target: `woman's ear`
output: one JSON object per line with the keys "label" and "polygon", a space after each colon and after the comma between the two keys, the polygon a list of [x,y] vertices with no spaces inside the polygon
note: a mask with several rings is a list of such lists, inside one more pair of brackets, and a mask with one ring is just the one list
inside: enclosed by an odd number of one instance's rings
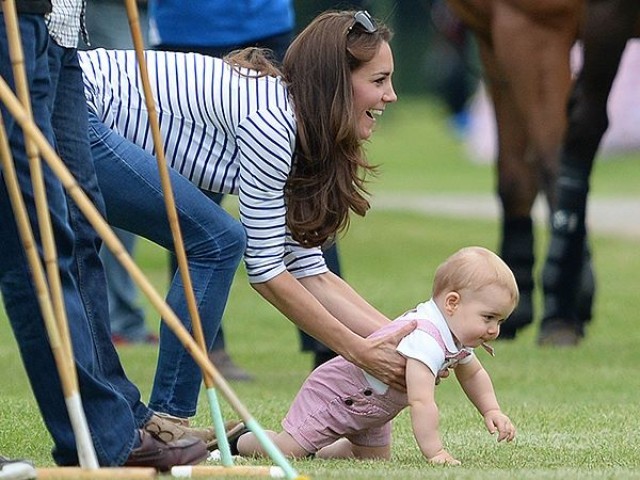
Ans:
{"label": "woman's ear", "polygon": [[460,296],[458,292],[452,291],[445,294],[444,304],[445,312],[449,315],[453,314],[457,308],[460,302]]}

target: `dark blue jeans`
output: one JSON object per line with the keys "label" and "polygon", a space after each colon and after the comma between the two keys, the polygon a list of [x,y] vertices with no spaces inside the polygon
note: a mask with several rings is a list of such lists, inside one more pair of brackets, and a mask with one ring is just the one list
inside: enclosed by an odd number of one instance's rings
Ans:
{"label": "dark blue jeans", "polygon": [[[170,168],[169,171],[192,284],[207,346],[210,348],[219,329],[233,279],[246,246],[246,234],[241,224],[178,172]],[[94,114],[89,113],[89,132],[92,155],[100,186],[105,200],[108,220],[111,225],[134,233],[154,242],[170,251],[174,251],[174,244],[168,220],[156,159],[141,148],[109,129]],[[149,405],[154,410],[181,417],[189,417],[195,415],[202,376],[199,368],[171,330],[163,323],[161,327],[158,363]],[[188,330],[192,330],[181,276],[177,272],[172,279],[166,301]]]}
{"label": "dark blue jeans", "polygon": [[[100,464],[106,466],[121,465],[127,459],[137,437],[136,429],[138,424],[132,412],[129,401],[117,387],[108,380],[101,368],[101,351],[104,346],[98,343],[99,338],[84,306],[74,265],[74,249],[76,238],[69,222],[69,213],[63,187],[46,165],[43,170],[58,257],[58,265],[79,383],[79,389],[92,438]],[[68,415],[59,377],[51,350],[30,273],[14,220],[14,216],[3,179],[0,185],[0,285],[7,313],[35,396],[47,427],[55,443],[53,454],[56,462],[62,465],[77,465],[78,461],[74,436]],[[48,33],[42,16],[21,15],[19,21],[34,119],[47,138],[53,143],[52,117],[50,108],[53,103],[50,65]],[[3,106],[1,110],[29,216],[36,239],[36,244],[41,253],[41,245],[23,137],[20,129]],[[11,64],[8,53],[4,19],[0,14],[0,74],[12,84]],[[67,105],[56,103],[56,108],[68,108],[66,114],[71,117],[86,115],[86,106],[80,108],[77,103],[72,102]],[[76,126],[69,124],[68,136],[86,137],[86,131],[70,130]],[[60,87],[67,85],[54,79],[53,84]],[[63,77],[63,67],[53,74]],[[117,356],[109,361],[117,364]],[[89,157],[77,160],[89,162]],[[59,57],[61,67],[64,59]]]}
{"label": "dark blue jeans", "polygon": [[[100,257],[103,263],[107,280],[110,323],[113,337],[117,336],[124,341],[146,343],[152,333],[148,328],[145,321],[145,313],[138,301],[139,292],[130,275],[108,248],[104,244],[100,251]],[[134,256],[137,236],[129,232],[113,227],[114,232],[130,256]]]}
{"label": "dark blue jeans", "polygon": [[[126,377],[111,339],[108,299],[105,274],[99,254],[101,241],[94,229],[72,199],[68,198],[69,221],[75,235],[72,269],[77,279],[79,292],[88,318],[94,340],[98,364],[107,379],[127,398],[139,426],[145,424],[152,413],[141,403],[139,390]],[[100,191],[89,144],[87,110],[81,71],[76,50],[61,47],[51,41],[49,49],[49,66],[54,94],[51,103],[52,119],[57,151],[84,191],[100,213],[105,216],[104,200]]]}

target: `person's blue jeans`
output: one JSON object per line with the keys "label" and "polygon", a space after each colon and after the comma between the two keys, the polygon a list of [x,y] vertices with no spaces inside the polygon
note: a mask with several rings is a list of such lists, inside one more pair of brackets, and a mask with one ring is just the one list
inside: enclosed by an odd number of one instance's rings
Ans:
{"label": "person's blue jeans", "polygon": [[[193,288],[207,346],[210,349],[219,328],[233,278],[246,247],[246,235],[242,225],[189,181],[171,168],[170,176]],[[111,225],[137,234],[173,251],[174,245],[166,211],[156,158],[109,129],[94,114],[89,114],[89,132],[92,154],[100,186],[105,200],[108,220]],[[195,414],[202,375],[198,366],[169,328],[163,323],[160,330],[159,358],[149,406],[154,410],[180,417],[189,417]],[[191,321],[187,306],[182,279],[178,273],[173,277],[166,301],[191,333]]]}
{"label": "person's blue jeans", "polygon": [[[107,279],[109,311],[112,336],[116,335],[126,341],[144,343],[148,340],[150,333],[146,325],[144,311],[138,303],[139,291],[129,274],[119,261],[104,244],[100,251],[100,256],[103,263]],[[115,227],[112,229],[131,257],[134,253],[137,236],[127,231]]]}
{"label": "person's blue jeans", "polygon": [[[144,425],[151,415],[149,409],[141,403],[139,390],[126,377],[111,339],[108,300],[105,274],[99,255],[101,239],[72,199],[68,198],[69,222],[75,234],[73,268],[82,300],[92,331],[98,363],[107,380],[127,398],[139,426]],[[49,52],[49,70],[51,75],[53,92],[51,104],[52,120],[58,153],[98,211],[105,217],[105,208],[92,161],[88,137],[88,116],[81,71],[76,49],[64,48],[50,41]]]}
{"label": "person's blue jeans", "polygon": [[[137,438],[136,423],[127,399],[107,381],[100,368],[92,327],[85,310],[74,273],[74,234],[68,222],[68,211],[63,187],[46,165],[43,174],[57,251],[59,272],[78,378],[79,390],[96,452],[101,466],[122,465],[128,457]],[[74,436],[68,415],[59,377],[43,321],[30,271],[18,233],[3,178],[0,185],[0,285],[6,310],[19,347],[26,371],[45,423],[55,443],[53,454],[56,462],[61,465],[78,465],[78,460]],[[49,38],[42,16],[20,15],[19,20],[25,64],[35,122],[52,144],[54,139],[50,106],[52,91],[48,52]],[[42,252],[32,189],[22,132],[2,104],[0,108],[5,125],[37,247]],[[12,85],[11,61],[8,54],[4,18],[0,14],[0,75]],[[82,115],[83,109],[68,114]],[[70,135],[83,133],[69,131]]]}
{"label": "person's blue jeans", "polygon": [[[209,351],[220,351],[226,349],[226,344],[223,324],[221,324],[217,334],[213,343],[211,346]],[[178,261],[175,253],[171,252],[169,254],[169,274],[171,280],[173,277],[178,270]],[[221,193],[204,191],[202,192],[218,205],[222,205],[222,201],[225,195]]]}

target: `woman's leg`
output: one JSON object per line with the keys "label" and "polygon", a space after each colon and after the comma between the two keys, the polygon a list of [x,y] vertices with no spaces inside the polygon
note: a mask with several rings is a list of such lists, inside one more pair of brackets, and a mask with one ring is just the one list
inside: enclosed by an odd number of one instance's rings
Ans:
{"label": "woman's leg", "polygon": [[[193,184],[173,170],[169,170],[192,283],[207,346],[210,347],[219,328],[233,278],[245,248],[246,240],[243,227],[223,209],[208,198]],[[167,217],[157,164],[155,158],[137,146],[110,130],[94,116],[90,115],[90,140],[99,183],[104,196],[109,224],[142,236],[172,251],[174,245]],[[160,347],[158,364],[149,406],[154,410],[179,417],[189,417],[195,415],[201,378],[200,369],[168,327],[163,324],[160,331]],[[167,297],[167,302],[187,328],[191,332],[191,320],[188,312],[182,280],[179,273],[174,276]]]}

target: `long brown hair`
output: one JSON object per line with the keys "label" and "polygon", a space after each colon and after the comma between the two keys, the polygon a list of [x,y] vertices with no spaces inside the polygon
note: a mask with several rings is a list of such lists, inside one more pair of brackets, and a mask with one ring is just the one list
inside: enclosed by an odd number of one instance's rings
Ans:
{"label": "long brown hair", "polygon": [[391,31],[380,23],[374,33],[367,32],[354,22],[355,11],[327,11],[315,18],[295,39],[287,50],[281,68],[276,67],[263,50],[253,48],[234,52],[224,59],[236,67],[245,67],[259,71],[258,75],[282,76],[288,87],[295,111],[297,127],[297,138],[292,167],[284,191],[287,206],[286,221],[293,238],[305,247],[320,246],[348,227],[350,210],[363,217],[370,207],[365,186],[367,174],[375,173],[375,167],[368,163],[361,140],[357,133],[357,120],[354,113],[351,73],[373,58],[383,42],[391,41]]}
{"label": "long brown hair", "polygon": [[294,40],[284,56],[282,70],[292,98],[297,122],[297,141],[292,170],[286,185],[287,213],[287,224],[295,240],[308,247],[321,245],[349,226],[349,210],[363,217],[370,206],[365,188],[366,176],[376,170],[367,161],[361,140],[357,134],[357,120],[354,113],[351,73],[374,57],[382,43],[390,41],[391,33],[384,25],[379,24],[376,32],[370,34],[355,24],[353,11],[328,11],[315,18]]}
{"label": "long brown hair", "polygon": [[[269,49],[256,47],[249,47],[232,51],[224,56],[224,60],[235,68],[239,73],[249,76],[264,77],[262,76],[282,77],[282,73],[279,69],[273,56],[273,52]],[[258,73],[242,72],[242,68],[248,69]]]}

